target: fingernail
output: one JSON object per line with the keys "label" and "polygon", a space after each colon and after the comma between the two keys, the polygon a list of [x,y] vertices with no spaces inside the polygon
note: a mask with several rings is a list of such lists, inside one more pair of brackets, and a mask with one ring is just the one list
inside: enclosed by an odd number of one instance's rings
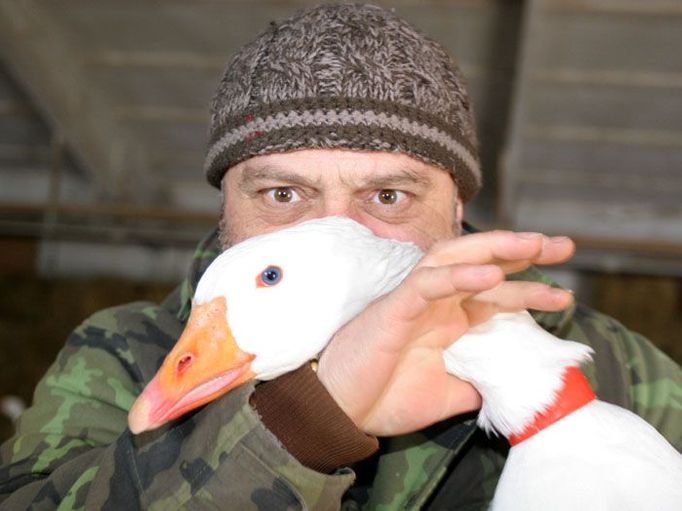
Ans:
{"label": "fingernail", "polygon": [[553,236],[548,238],[548,240],[552,243],[563,243],[567,241],[570,241],[570,238],[566,236]]}
{"label": "fingernail", "polygon": [[573,291],[571,291],[573,290],[553,288],[551,292],[552,296],[556,298],[561,299],[566,298],[567,294],[571,297],[571,301],[575,300],[575,295]]}
{"label": "fingernail", "polygon": [[536,239],[542,236],[542,234],[537,232],[519,232],[515,234],[520,238],[525,239]]}

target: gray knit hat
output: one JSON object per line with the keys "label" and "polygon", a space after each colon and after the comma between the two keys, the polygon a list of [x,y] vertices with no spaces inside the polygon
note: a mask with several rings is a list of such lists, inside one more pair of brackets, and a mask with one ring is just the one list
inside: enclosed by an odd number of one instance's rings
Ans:
{"label": "gray knit hat", "polygon": [[379,7],[367,5],[323,5],[302,12],[280,23],[271,23],[268,29],[236,54],[226,70],[211,104],[210,142],[205,164],[208,181],[218,188],[227,169],[251,156],[308,148],[342,148],[402,152],[452,172],[463,200],[469,200],[481,187],[481,175],[473,117],[464,83],[455,63],[442,46],[419,33],[405,21]]}

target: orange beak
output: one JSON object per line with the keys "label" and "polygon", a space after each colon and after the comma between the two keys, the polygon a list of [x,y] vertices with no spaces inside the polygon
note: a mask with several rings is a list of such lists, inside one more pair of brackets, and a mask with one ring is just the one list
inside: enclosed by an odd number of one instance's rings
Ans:
{"label": "orange beak", "polygon": [[218,297],[202,305],[194,304],[186,327],[176,345],[166,358],[160,369],[132,406],[128,418],[129,429],[135,434],[154,429],[187,412],[211,401],[255,376],[249,367],[255,356],[241,351],[236,344],[226,319],[226,301],[224,297]]}

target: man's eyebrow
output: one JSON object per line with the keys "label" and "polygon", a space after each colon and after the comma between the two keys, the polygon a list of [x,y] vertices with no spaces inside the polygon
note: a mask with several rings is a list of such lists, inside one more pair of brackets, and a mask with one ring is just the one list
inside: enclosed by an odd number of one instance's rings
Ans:
{"label": "man's eyebrow", "polygon": [[[245,167],[240,178],[238,185],[241,189],[247,189],[259,181],[275,181],[285,184],[305,186],[314,188],[320,185],[320,179],[314,179],[299,172],[293,172],[285,168],[274,165],[260,165],[252,167]],[[382,175],[364,175],[360,177],[350,178],[351,182],[358,179],[362,186],[368,188],[388,188],[412,185],[424,187],[431,185],[432,181],[428,175],[408,167],[401,167]]]}
{"label": "man's eyebrow", "polygon": [[245,167],[239,181],[239,187],[244,188],[257,181],[261,180],[266,180],[277,181],[289,184],[294,184],[311,187],[315,187],[319,184],[317,180],[312,179],[309,177],[296,172],[292,172],[283,168],[271,165],[264,165],[256,167]]}
{"label": "man's eyebrow", "polygon": [[432,182],[428,175],[409,168],[402,168],[393,173],[382,175],[368,177],[364,182],[365,185],[369,187],[380,188],[386,188],[409,185],[429,186]]}

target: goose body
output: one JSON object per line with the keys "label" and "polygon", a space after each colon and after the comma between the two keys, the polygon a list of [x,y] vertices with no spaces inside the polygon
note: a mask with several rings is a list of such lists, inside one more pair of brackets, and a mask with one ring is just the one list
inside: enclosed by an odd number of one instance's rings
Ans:
{"label": "goose body", "polygon": [[[594,398],[577,366],[590,358],[590,348],[578,343],[559,339],[540,328],[528,313],[496,314],[490,321],[470,330],[443,353],[448,371],[472,383],[481,394],[483,402],[477,424],[487,432],[503,434],[512,444],[493,501],[492,510],[551,510],[555,511],[658,510],[672,511],[682,508],[682,455],[654,428],[633,412]],[[562,398],[581,405],[537,432],[534,427],[534,419],[561,406]],[[565,393],[567,389],[579,387],[573,395]]]}
{"label": "goose body", "polygon": [[[347,218],[328,217],[246,240],[222,253],[207,269],[197,287],[187,328],[157,374],[134,404],[129,416],[130,429],[135,433],[154,428],[213,399],[249,379],[269,380],[303,365],[322,351],[336,331],[375,299],[394,289],[424,255],[416,245],[376,237],[367,228]],[[513,444],[496,492],[492,509],[529,511],[550,509],[629,510],[682,510],[682,456],[652,427],[630,411],[596,400],[578,366],[590,359],[590,348],[577,342],[559,340],[539,327],[527,312],[497,314],[485,323],[474,327],[443,352],[447,371],[474,384],[484,400],[477,423],[485,430],[508,437]]]}

